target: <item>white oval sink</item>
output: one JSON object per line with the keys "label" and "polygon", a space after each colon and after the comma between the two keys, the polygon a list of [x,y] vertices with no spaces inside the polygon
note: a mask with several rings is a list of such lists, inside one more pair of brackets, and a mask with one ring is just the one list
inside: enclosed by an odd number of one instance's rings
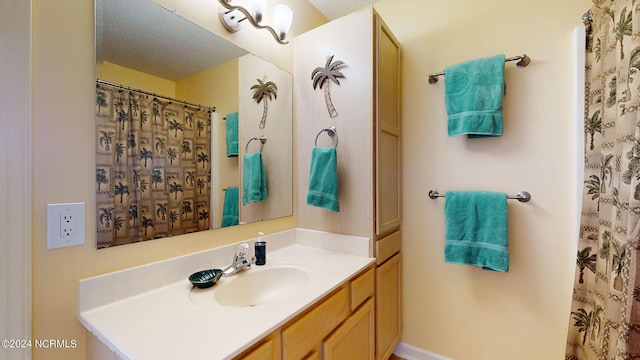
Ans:
{"label": "white oval sink", "polygon": [[230,277],[223,279],[215,288],[215,300],[220,304],[225,306],[242,307],[262,305],[285,299],[298,293],[305,285],[309,283],[311,277],[309,271],[302,267],[291,265],[280,265],[276,266],[263,268],[256,266],[249,270],[243,271]]}

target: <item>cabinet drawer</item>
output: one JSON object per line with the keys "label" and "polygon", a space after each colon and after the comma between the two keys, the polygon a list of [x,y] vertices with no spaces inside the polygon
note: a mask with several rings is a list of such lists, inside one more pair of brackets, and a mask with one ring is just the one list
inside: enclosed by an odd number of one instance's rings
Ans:
{"label": "cabinet drawer", "polygon": [[349,292],[347,287],[342,287],[341,289],[288,326],[282,331],[283,359],[300,359],[307,354],[315,347],[334,329],[349,315]]}
{"label": "cabinet drawer", "polygon": [[280,330],[275,331],[261,340],[263,341],[257,343],[252,347],[246,350],[240,355],[234,357],[234,360],[281,360],[281,345]]}
{"label": "cabinet drawer", "polygon": [[377,264],[380,265],[390,258],[395,254],[401,250],[401,231],[399,230],[392,233],[387,236],[376,241],[375,244],[376,256]]}
{"label": "cabinet drawer", "polygon": [[363,274],[358,277],[350,283],[350,304],[352,312],[359,306],[367,299],[373,295],[375,287],[375,272],[373,268],[371,268]]}

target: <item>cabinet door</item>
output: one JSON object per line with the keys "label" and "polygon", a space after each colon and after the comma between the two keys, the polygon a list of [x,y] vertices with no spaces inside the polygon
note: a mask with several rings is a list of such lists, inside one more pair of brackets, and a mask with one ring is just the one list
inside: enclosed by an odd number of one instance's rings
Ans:
{"label": "cabinet door", "polygon": [[402,300],[401,253],[398,253],[376,269],[376,355],[378,360],[388,359],[400,339],[401,331],[401,320],[402,314],[401,310]]}
{"label": "cabinet door", "polygon": [[273,360],[273,341],[270,340],[259,346],[245,355],[241,357],[241,359],[248,360]]}
{"label": "cabinet door", "polygon": [[320,356],[318,352],[313,352],[304,359],[305,360],[320,360]]}
{"label": "cabinet door", "polygon": [[376,158],[376,234],[379,236],[399,228],[401,221],[401,55],[400,44],[377,14],[375,18],[376,27],[375,48],[375,92]]}
{"label": "cabinet door", "polygon": [[323,348],[324,360],[342,360],[346,359],[353,360],[373,360],[375,357],[374,350],[375,352],[374,343],[375,319],[373,303],[374,299],[370,299],[351,316],[330,336],[323,342]]}

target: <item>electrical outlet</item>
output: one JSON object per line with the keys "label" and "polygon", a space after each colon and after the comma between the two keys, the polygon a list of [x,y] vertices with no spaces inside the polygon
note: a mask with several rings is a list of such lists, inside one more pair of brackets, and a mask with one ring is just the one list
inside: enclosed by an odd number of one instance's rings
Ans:
{"label": "electrical outlet", "polygon": [[76,223],[75,222],[75,213],[63,213],[60,217],[60,230],[61,228],[60,235],[62,237],[66,237],[75,236]]}
{"label": "electrical outlet", "polygon": [[85,243],[85,203],[65,203],[61,204],[48,204],[47,209],[47,243],[48,249],[52,249],[77,245],[81,245]]}

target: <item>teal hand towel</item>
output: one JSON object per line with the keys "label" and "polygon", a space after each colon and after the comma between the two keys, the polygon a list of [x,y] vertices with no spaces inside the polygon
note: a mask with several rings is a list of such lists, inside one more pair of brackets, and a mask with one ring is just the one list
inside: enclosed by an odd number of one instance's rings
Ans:
{"label": "teal hand towel", "polygon": [[238,156],[238,112],[234,112],[226,115],[226,121],[225,125],[226,135],[227,157],[234,157]]}
{"label": "teal hand towel", "polygon": [[259,202],[267,199],[267,188],[265,172],[261,151],[249,154],[245,154],[243,164],[243,195],[242,197],[243,205],[253,202]]}
{"label": "teal hand towel", "polygon": [[447,263],[464,264],[478,266],[491,270],[503,272],[508,272],[510,259],[508,251],[507,223],[508,218],[507,209],[507,193],[450,191],[446,193],[445,208],[446,241],[445,246],[445,259]]}
{"label": "teal hand towel", "polygon": [[502,100],[505,92],[504,71],[505,55],[498,55],[491,57],[471,60],[445,68],[445,100],[448,117],[448,136],[468,135],[469,138],[478,137],[492,137],[501,136],[503,132]]}
{"label": "teal hand towel", "polygon": [[223,206],[221,227],[225,227],[239,224],[239,187],[228,187],[225,192]]}
{"label": "teal hand towel", "polygon": [[306,203],[313,206],[322,207],[336,212],[340,211],[338,196],[337,156],[336,147],[322,148],[317,146],[312,149],[312,153],[310,169],[308,193]]}

